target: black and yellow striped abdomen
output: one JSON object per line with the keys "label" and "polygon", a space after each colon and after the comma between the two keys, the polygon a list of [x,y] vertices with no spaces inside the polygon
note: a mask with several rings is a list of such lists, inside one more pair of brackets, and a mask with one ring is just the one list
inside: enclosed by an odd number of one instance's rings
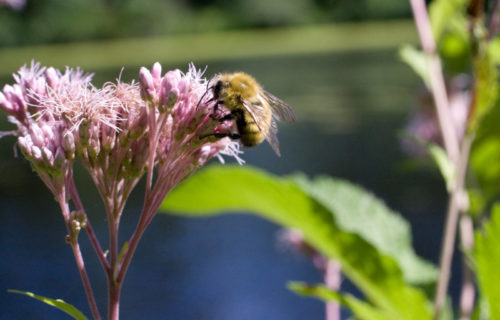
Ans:
{"label": "black and yellow striped abdomen", "polygon": [[259,123],[259,127],[255,122],[251,114],[243,109],[238,109],[237,114],[236,120],[236,124],[238,131],[240,135],[240,141],[242,145],[249,147],[254,146],[263,142],[266,138],[266,131],[261,131],[265,128],[269,128],[269,124],[265,123]]}

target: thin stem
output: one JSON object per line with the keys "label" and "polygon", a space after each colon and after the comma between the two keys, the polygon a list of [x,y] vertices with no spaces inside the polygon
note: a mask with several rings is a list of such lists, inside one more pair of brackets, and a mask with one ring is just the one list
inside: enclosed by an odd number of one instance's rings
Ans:
{"label": "thin stem", "polygon": [[429,70],[431,86],[432,91],[445,148],[450,158],[455,164],[459,155],[459,140],[457,136],[449,106],[445,83],[439,58],[436,52],[436,47],[427,11],[424,0],[410,0],[416,24],[423,50],[428,56]]}
{"label": "thin stem", "polygon": [[109,289],[108,296],[108,320],[118,320],[119,318],[119,303],[121,287],[121,283],[117,282],[113,279],[112,278],[108,278],[108,285]]}
{"label": "thin stem", "polygon": [[448,205],[440,261],[440,270],[438,282],[436,289],[434,319],[438,319],[445,301],[450,276],[450,272],[455,242],[457,225],[460,212],[463,208],[461,201],[464,195],[464,183],[472,138],[466,136],[462,141],[462,145],[460,146],[450,109],[441,64],[436,51],[436,46],[431,27],[429,18],[424,0],[410,0],[417,28],[423,49],[428,54],[429,71],[431,86],[442,137],[447,154],[449,158],[455,166],[456,170],[456,180],[455,185],[450,195]]}
{"label": "thin stem", "polygon": [[445,301],[450,276],[451,266],[455,242],[457,226],[460,211],[463,211],[464,207],[464,183],[467,167],[470,149],[473,140],[470,136],[466,136],[463,140],[459,159],[457,164],[456,183],[449,199],[448,208],[445,225],[443,242],[440,259],[440,270],[438,282],[436,289],[435,302],[434,300],[435,310],[434,319],[438,319]]}
{"label": "thin stem", "polygon": [[[330,259],[326,264],[326,268],[324,278],[325,285],[330,289],[337,291],[340,289],[342,279],[341,272],[341,267],[338,261]],[[326,304],[326,320],[340,320],[340,306],[338,302],[334,301],[328,301]]]}
{"label": "thin stem", "polygon": [[[475,293],[474,274],[470,267],[468,260],[468,257],[465,253],[462,258],[463,260],[463,274],[462,287],[460,301],[460,319],[463,320],[470,319],[474,307]],[[474,246],[474,229],[472,219],[469,215],[461,215],[460,224],[460,233],[461,245],[464,252],[468,253],[472,251]]]}
{"label": "thin stem", "polygon": [[92,315],[93,315],[94,319],[99,320],[101,319],[93,292],[88,275],[86,271],[82,255],[77,240],[71,246],[74,254],[76,263],[79,270],[84,287],[86,295],[88,300]]}
{"label": "thin stem", "polygon": [[111,272],[114,278],[116,272],[118,256],[118,225],[114,215],[112,211],[108,216],[110,218],[108,222],[109,226],[109,230],[110,260]]}
{"label": "thin stem", "polygon": [[146,198],[144,204],[137,226],[129,241],[128,246],[120,262],[115,280],[120,283],[122,282],[127,271],[129,265],[137,247],[140,239],[142,236],[148,224],[146,221],[149,214],[150,208],[150,202],[148,198]]}
{"label": "thin stem", "polygon": [[110,266],[106,258],[101,246],[88,218],[85,210],[82,203],[75,185],[73,176],[70,181],[69,189],[74,203],[77,210],[84,214],[86,222],[86,227],[85,229],[92,245],[101,264],[107,275],[110,273]]}
{"label": "thin stem", "polygon": [[91,312],[95,320],[100,320],[101,318],[87,272],[86,271],[83,259],[78,242],[77,237],[73,229],[70,211],[69,210],[68,204],[66,201],[66,197],[64,188],[62,188],[61,192],[58,193],[58,201],[60,205],[66,225],[68,233],[69,239],[69,244],[71,245],[77,267],[80,274]]}

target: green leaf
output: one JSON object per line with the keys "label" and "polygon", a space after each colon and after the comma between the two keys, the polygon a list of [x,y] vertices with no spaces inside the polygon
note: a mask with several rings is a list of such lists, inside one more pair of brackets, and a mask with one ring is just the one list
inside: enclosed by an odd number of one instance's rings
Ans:
{"label": "green leaf", "polygon": [[[252,212],[286,227],[300,230],[307,242],[327,257],[338,260],[345,275],[362,290],[368,299],[391,319],[417,319],[430,319],[430,311],[423,292],[405,283],[398,263],[388,255],[383,253],[357,233],[344,229],[338,217],[322,203],[301,189],[297,184],[296,178],[278,178],[248,167],[232,166],[214,166],[200,171],[173,190],[162,205],[161,210],[172,211],[185,216],[210,216],[233,211],[243,211]],[[390,233],[387,227],[382,226],[380,233]],[[341,197],[331,193],[331,197]],[[352,211],[353,215],[359,214]]]}
{"label": "green leaf", "polygon": [[456,171],[455,167],[453,163],[448,156],[445,150],[439,146],[435,144],[431,143],[427,143],[426,148],[431,156],[438,167],[441,174],[446,183],[447,191],[450,192],[453,190],[456,180]]}
{"label": "green leaf", "polygon": [[129,243],[127,242],[126,241],[123,245],[118,257],[118,261],[122,261],[121,260],[124,254],[128,247]]}
{"label": "green leaf", "polygon": [[468,1],[466,0],[437,0],[430,3],[429,12],[433,34],[437,42],[439,42],[442,36],[448,31],[453,30],[457,33],[457,28],[460,30],[464,29],[463,33],[467,34],[467,19],[465,15],[466,11],[465,11]]}
{"label": "green leaf", "polygon": [[482,119],[471,150],[471,156],[470,160],[473,171],[479,185],[480,189],[484,195],[484,201],[489,204],[492,200],[500,194],[500,161],[497,160],[500,159],[500,127],[497,120],[500,119],[500,104],[497,100],[497,102],[487,116]]}
{"label": "green leaf", "polygon": [[290,282],[287,287],[297,294],[307,297],[312,297],[317,298],[326,302],[331,301],[337,301],[342,305],[349,308],[357,318],[364,320],[387,320],[391,318],[386,316],[379,310],[378,310],[369,304],[349,294],[340,294],[329,289],[323,285],[311,285],[300,282]]}
{"label": "green leaf", "polygon": [[491,57],[493,56],[491,48],[496,46],[493,44],[488,46],[488,50],[478,57],[475,62],[476,84],[476,98],[473,104],[474,108],[469,121],[469,131],[475,133],[476,137],[472,146],[471,153],[471,165],[484,197],[484,202],[489,205],[492,200],[500,194],[500,164],[498,160],[500,156],[500,127],[497,120],[500,119],[500,104],[498,82],[498,72],[496,69],[495,59]]}
{"label": "green leaf", "polygon": [[446,152],[443,148],[436,144],[423,139],[419,137],[410,135],[404,133],[400,135],[405,139],[408,139],[413,142],[425,149],[431,157],[434,163],[437,167],[442,176],[444,181],[446,185],[447,191],[450,192],[453,190],[456,179],[456,169],[453,163],[448,156]]}
{"label": "green leaf", "polygon": [[493,320],[500,319],[500,290],[500,206],[498,203],[492,210],[491,221],[485,223],[483,231],[476,232],[475,237],[475,246],[474,255],[477,268],[477,275],[479,282],[480,291],[483,299],[489,306],[489,319]]}
{"label": "green leaf", "polygon": [[380,252],[391,257],[396,261],[403,272],[404,280],[414,284],[433,283],[437,278],[438,273],[436,268],[417,256],[412,248],[411,232],[409,224],[397,213],[389,208],[380,200],[360,187],[343,180],[322,176],[310,181],[303,175],[297,175],[294,179],[299,187],[330,211],[334,216],[337,224],[344,231],[356,234],[372,245]]}
{"label": "green leaf", "polygon": [[473,108],[469,117],[468,128],[470,132],[476,132],[481,121],[490,111],[498,100],[498,74],[495,63],[491,58],[488,50],[483,53],[478,55],[474,62],[475,79],[476,77],[475,85],[474,100],[472,104]]}
{"label": "green leaf", "polygon": [[418,76],[422,79],[425,84],[427,88],[431,88],[429,70],[428,59],[427,55],[423,52],[418,50],[414,47],[410,45],[403,45],[399,50],[399,56],[402,61],[409,65]]}
{"label": "green leaf", "polygon": [[52,299],[37,295],[30,292],[23,291],[17,290],[8,290],[8,292],[16,293],[25,295],[39,300],[51,306],[55,307],[71,316],[77,320],[88,320],[88,318],[81,312],[72,305],[67,303],[60,299]]}
{"label": "green leaf", "polygon": [[500,38],[497,37],[497,38],[492,39],[490,43],[489,42],[488,51],[489,55],[493,63],[497,65],[500,65]]}

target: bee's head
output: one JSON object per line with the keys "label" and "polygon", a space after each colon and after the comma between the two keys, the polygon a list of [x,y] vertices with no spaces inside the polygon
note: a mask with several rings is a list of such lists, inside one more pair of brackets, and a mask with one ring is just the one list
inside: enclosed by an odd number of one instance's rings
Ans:
{"label": "bee's head", "polygon": [[222,90],[223,86],[223,82],[221,80],[217,80],[217,81],[213,87],[213,93],[215,98],[218,99],[220,97]]}

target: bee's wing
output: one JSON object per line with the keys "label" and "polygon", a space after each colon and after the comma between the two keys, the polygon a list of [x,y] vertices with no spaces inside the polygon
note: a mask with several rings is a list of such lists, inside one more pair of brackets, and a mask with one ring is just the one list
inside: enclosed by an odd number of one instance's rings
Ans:
{"label": "bee's wing", "polygon": [[265,133],[266,139],[272,148],[279,157],[280,155],[279,146],[279,142],[277,138],[277,131],[278,129],[276,121],[273,116],[269,119],[270,106],[267,99],[260,99],[260,103],[250,103],[244,100],[242,104],[245,109],[252,117],[257,126],[261,132]]}
{"label": "bee's wing", "polygon": [[262,89],[262,97],[267,101],[270,108],[272,112],[274,118],[278,120],[287,122],[292,123],[297,120],[295,113],[291,107],[283,101],[272,94]]}
{"label": "bee's wing", "polygon": [[277,133],[278,129],[276,121],[273,118],[266,137],[266,139],[272,148],[278,156],[280,156],[279,143],[279,141],[277,137]]}
{"label": "bee's wing", "polygon": [[264,120],[266,115],[265,113],[265,109],[260,105],[252,104],[246,101],[242,101],[242,105],[246,111],[250,114],[255,123],[261,132],[267,128],[263,128]]}

